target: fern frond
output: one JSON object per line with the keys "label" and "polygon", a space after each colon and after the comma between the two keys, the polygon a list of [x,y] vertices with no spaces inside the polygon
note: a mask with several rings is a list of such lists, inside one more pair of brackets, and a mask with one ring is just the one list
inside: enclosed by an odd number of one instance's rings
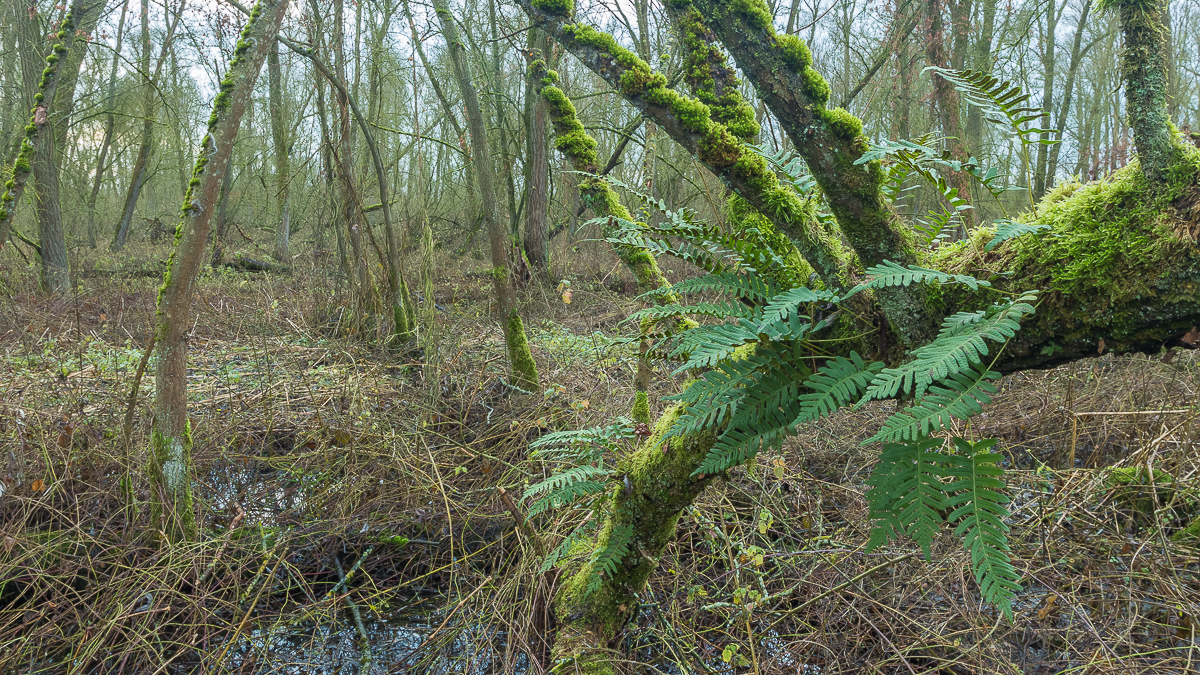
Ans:
{"label": "fern frond", "polygon": [[922,72],[931,71],[952,83],[966,101],[980,108],[984,119],[1011,134],[1018,136],[1023,145],[1041,142],[1037,137],[1051,130],[1025,126],[1041,118],[1044,113],[1041,108],[1026,105],[1031,95],[1023,93],[1020,87],[1014,86],[1009,82],[1001,82],[995,77],[987,73],[970,70],[954,70],[931,65]]}
{"label": "fern frond", "polygon": [[[563,486],[545,495],[529,506],[527,515],[532,518],[548,510],[560,508],[583,498],[593,496],[604,492],[607,486],[607,481],[589,480],[581,480]],[[603,472],[607,478],[608,472]]]}
{"label": "fern frond", "polygon": [[925,396],[918,400],[911,406],[895,413],[887,419],[878,433],[863,442],[863,446],[878,441],[889,441],[898,442],[913,441],[951,426],[951,418],[965,420],[983,410],[981,406],[991,401],[990,395],[998,391],[988,380],[1000,379],[1001,374],[976,367],[971,373],[955,373],[937,385],[931,386]]}
{"label": "fern frond", "polygon": [[984,251],[990,251],[1003,242],[1023,235],[1051,229],[1051,226],[1047,224],[1037,224],[1021,223],[1006,219],[998,219],[994,221],[997,227],[995,236],[984,246]]}
{"label": "fern frond", "polygon": [[632,419],[619,418],[613,424],[578,430],[571,430],[548,433],[530,442],[529,447],[532,455],[548,460],[577,461],[593,461],[598,455],[595,451],[598,447],[601,452],[618,449],[622,442],[634,438]]}
{"label": "fern frond", "polygon": [[628,317],[625,321],[634,322],[639,322],[646,320],[657,322],[670,317],[697,315],[708,316],[720,319],[738,318],[751,319],[756,319],[758,314],[754,309],[742,303],[728,302],[702,303],[695,305],[672,304],[668,305],[655,305],[639,310]]}
{"label": "fern frond", "polygon": [[743,464],[766,447],[776,447],[794,427],[794,421],[799,414],[799,391],[805,375],[789,364],[781,362],[772,368],[754,372],[745,382],[729,413],[729,422],[708,451],[704,460],[693,474],[716,473]]}
{"label": "fern frond", "polygon": [[571,550],[584,538],[593,534],[596,528],[596,520],[592,519],[586,521],[564,538],[560,544],[550,551],[543,561],[539,571],[544,573],[557,565],[560,560],[570,554]]}
{"label": "fern frond", "polygon": [[762,313],[762,322],[764,326],[787,321],[790,315],[794,314],[799,306],[816,302],[827,303],[836,303],[838,299],[836,293],[800,286],[778,294],[770,298]]}
{"label": "fern frond", "polygon": [[1029,302],[1037,297],[1028,292],[1015,301],[991,307],[978,320],[964,321],[959,314],[948,319],[934,341],[911,352],[914,359],[898,368],[889,368],[882,371],[864,395],[863,401],[887,398],[903,393],[915,392],[915,396],[922,396],[932,382],[946,379],[957,373],[965,372],[981,361],[989,352],[987,340],[1003,343],[1019,331],[1021,318],[1034,312],[1034,308]]}
{"label": "fern frond", "polygon": [[998,440],[988,439],[973,444],[957,436],[954,440],[958,453],[947,458],[950,465],[945,473],[955,479],[944,488],[947,494],[944,508],[952,511],[946,520],[958,523],[955,534],[963,537],[965,545],[971,554],[973,571],[984,599],[998,607],[1011,619],[1013,596],[1020,589],[1019,576],[1009,557],[1010,549],[1007,540],[1008,525],[1003,521],[1011,515],[1005,505],[1008,499],[1001,494],[1006,488],[1003,478],[1004,471],[998,464],[1004,458],[989,451]]}
{"label": "fern frond", "polygon": [[867,269],[869,280],[857,286],[844,296],[843,300],[865,289],[876,289],[897,286],[908,286],[914,283],[937,283],[941,284],[958,283],[966,285],[973,291],[981,287],[990,287],[990,282],[977,279],[968,275],[952,274],[913,265],[905,266],[889,261],[885,262]]}
{"label": "fern frond", "polygon": [[592,560],[591,569],[585,593],[590,594],[599,589],[603,575],[607,575],[611,578],[618,570],[619,563],[629,552],[629,544],[633,538],[634,529],[632,525],[621,525],[614,527],[611,531],[605,546],[599,549]]}
{"label": "fern frond", "polygon": [[745,344],[759,341],[758,325],[745,319],[741,319],[736,323],[698,326],[687,331],[681,336],[680,343],[672,355],[677,356],[687,355],[687,361],[674,372],[678,373],[702,367],[711,367],[733,355],[736,350]]}
{"label": "fern frond", "polygon": [[870,509],[870,517],[876,520],[867,547],[869,551],[901,534],[909,536],[921,546],[927,560],[931,557],[931,544],[942,521],[938,511],[942,507],[945,496],[941,465],[946,456],[936,451],[944,442],[939,439],[922,438],[911,444],[886,444],[879,461],[867,482],[870,487],[866,494]]}
{"label": "fern frond", "polygon": [[804,385],[814,391],[799,396],[800,414],[792,424],[814,421],[831,414],[837,409],[855,402],[869,386],[875,376],[885,365],[881,362],[866,363],[857,352],[851,352],[850,359],[840,356],[828,361],[815,373],[805,381]]}
{"label": "fern frond", "polygon": [[[740,273],[723,272],[708,274],[683,280],[673,285],[670,291],[681,294],[716,292],[756,302],[764,302],[781,292],[775,284],[751,272]],[[650,296],[658,291],[652,291],[641,297]]]}

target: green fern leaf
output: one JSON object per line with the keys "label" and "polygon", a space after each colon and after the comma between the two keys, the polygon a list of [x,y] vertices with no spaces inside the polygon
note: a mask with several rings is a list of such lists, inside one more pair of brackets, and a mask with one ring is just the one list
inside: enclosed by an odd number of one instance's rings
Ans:
{"label": "green fern leaf", "polygon": [[613,528],[604,546],[599,549],[592,560],[591,569],[585,593],[590,594],[598,590],[602,582],[602,576],[606,575],[610,578],[617,573],[619,563],[629,552],[629,544],[633,538],[634,529],[632,525],[621,525]]}
{"label": "green fern leaf", "polygon": [[1019,331],[1021,317],[1034,313],[1034,307],[1028,302],[1037,298],[1033,293],[1027,293],[1016,301],[994,306],[977,319],[966,320],[961,313],[946,320],[938,336],[934,341],[911,352],[914,359],[898,368],[890,368],[882,371],[865,394],[863,401],[886,398],[913,391],[917,397],[922,396],[933,382],[946,379],[957,373],[965,372],[981,361],[989,352],[987,340],[1002,343],[1011,338]]}
{"label": "green fern leaf", "polygon": [[687,361],[674,372],[678,373],[704,367],[711,367],[729,358],[739,348],[746,344],[759,341],[759,333],[757,324],[742,318],[736,323],[698,326],[685,332],[681,337],[679,345],[672,356],[687,356]]}
{"label": "green fern leaf", "polygon": [[871,267],[866,271],[871,278],[867,281],[857,286],[844,296],[843,300],[863,290],[870,288],[875,289],[898,286],[908,286],[914,283],[937,283],[941,284],[958,283],[966,285],[974,291],[981,287],[990,287],[990,282],[977,279],[968,275],[951,274],[915,266],[903,266],[890,261],[885,261],[879,265]]}
{"label": "green fern leaf", "polygon": [[814,392],[800,395],[800,415],[794,420],[793,424],[813,421],[829,415],[839,408],[857,401],[869,386],[877,374],[885,365],[881,362],[866,363],[857,352],[851,352],[850,359],[839,357],[829,360],[803,383]]}
{"label": "green fern leaf", "polygon": [[582,540],[595,532],[597,520],[587,520],[574,531],[567,535],[558,546],[549,552],[543,561],[539,571],[544,573],[557,565],[560,560],[570,554],[571,550]]}
{"label": "green fern leaf", "polygon": [[936,451],[943,444],[943,440],[924,438],[910,444],[886,444],[868,482],[869,488],[866,495],[869,504],[870,515],[876,522],[868,542],[868,551],[902,534],[909,536],[921,546],[927,560],[931,557],[931,545],[942,521],[938,511],[942,506],[945,498],[944,485],[940,479],[943,472],[940,467],[946,456]]}
{"label": "green fern leaf", "polygon": [[527,488],[524,492],[524,499],[538,494],[547,493],[530,506],[528,514],[531,518],[551,508],[559,508],[580,498],[597,494],[604,491],[607,479],[611,472],[603,468],[585,464],[557,473],[542,481]]}
{"label": "green fern leaf", "polygon": [[990,251],[1003,242],[1023,235],[1051,229],[1051,226],[1047,224],[1032,224],[1015,222],[1007,219],[998,219],[994,221],[997,227],[995,236],[984,247],[984,251]]}
{"label": "green fern leaf", "polygon": [[958,453],[947,458],[951,465],[945,473],[955,479],[944,487],[947,495],[943,508],[952,511],[946,520],[957,524],[955,534],[963,537],[965,545],[971,554],[973,572],[985,599],[998,607],[1011,619],[1013,614],[1012,603],[1015,592],[1020,590],[1019,575],[1009,559],[1010,549],[1007,540],[1008,525],[1003,521],[1011,515],[1005,506],[1008,500],[1001,493],[1007,488],[1003,480],[1004,470],[997,465],[1004,458],[989,451],[998,440],[988,439],[973,444],[957,436],[954,440]]}
{"label": "green fern leaf", "polygon": [[634,438],[633,422],[627,418],[619,418],[616,422],[610,425],[593,427],[585,429],[554,432],[542,436],[529,443],[529,447],[532,455],[545,460],[554,461],[593,462],[605,451],[614,451],[620,448],[623,442]]}
{"label": "green fern leaf", "polygon": [[1024,105],[1031,96],[1009,82],[1001,82],[991,74],[969,70],[955,70],[930,65],[922,72],[931,71],[952,83],[966,101],[980,108],[984,119],[1011,134],[1018,136],[1023,146],[1038,142],[1038,136],[1051,130],[1025,126],[1040,119],[1043,115],[1041,108]]}
{"label": "green fern leaf", "polygon": [[[756,302],[764,302],[780,292],[773,283],[751,272],[736,273],[730,272],[721,272],[708,274],[683,280],[673,285],[670,291],[681,294],[719,292],[740,299],[744,299]],[[658,291],[652,291],[640,297],[653,296]]]}
{"label": "green fern leaf", "polygon": [[931,386],[925,396],[915,401],[913,405],[890,416],[877,434],[863,442],[863,446],[878,441],[906,442],[912,441],[950,427],[952,417],[963,421],[983,410],[981,406],[991,401],[990,395],[998,391],[988,380],[999,380],[1001,374],[976,367],[971,373],[955,373],[937,385]]}

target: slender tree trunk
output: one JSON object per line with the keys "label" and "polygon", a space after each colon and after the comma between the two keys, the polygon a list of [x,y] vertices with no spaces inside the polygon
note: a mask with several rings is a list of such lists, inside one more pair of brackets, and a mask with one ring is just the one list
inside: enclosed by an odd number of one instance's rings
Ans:
{"label": "slender tree trunk", "polygon": [[[545,276],[548,272],[548,256],[549,158],[547,142],[547,120],[546,103],[536,94],[533,80],[528,77],[526,91],[528,136],[527,169],[527,181],[528,199],[526,208],[525,231],[523,242],[525,253],[535,273]],[[529,32],[529,46],[543,54],[547,53],[549,42],[544,33],[532,27]]]}
{"label": "slender tree trunk", "polygon": [[[467,133],[458,121],[455,110],[442,88],[437,75],[433,70],[422,46],[422,39],[418,33],[408,0],[402,0],[409,26],[413,44],[434,92],[445,114],[447,122],[451,125],[460,144],[466,142]],[[475,168],[470,152],[463,152],[466,169],[465,181],[468,197],[466,219],[473,229],[482,217],[477,187],[478,183],[474,174]]]}
{"label": "slender tree trunk", "polygon": [[[13,221],[32,174],[32,165],[41,145],[53,142],[53,126],[50,122],[49,107],[62,78],[63,62],[70,49],[70,38],[80,17],[76,12],[79,6],[73,4],[71,13],[67,15],[61,28],[54,36],[54,44],[49,55],[43,56],[39,37],[41,33],[40,21],[35,11],[17,12],[17,42],[21,56],[21,71],[26,109],[33,108],[29,124],[25,128],[19,151],[15,154],[11,169],[3,174],[9,176],[0,199],[0,249],[7,243]],[[38,79],[39,63],[45,68],[45,74]]]}
{"label": "slender tree trunk", "polygon": [[[1045,26],[1043,56],[1043,88],[1041,106],[1043,112],[1040,122],[1041,129],[1050,130],[1055,80],[1057,27],[1059,14],[1058,0],[1051,0],[1046,3],[1044,18]],[[1053,141],[1052,132],[1046,131],[1040,137],[1042,142],[1038,146],[1034,178],[1034,198],[1039,199],[1045,194],[1048,183],[1047,171],[1049,142]]]}
{"label": "slender tree trunk", "polygon": [[[959,125],[960,99],[952,84],[944,78],[932,77],[932,81],[939,123],[952,157],[960,161],[966,161],[969,156]],[[926,59],[931,66],[948,67],[953,65],[947,57],[945,46],[943,0],[927,0],[927,14],[928,30],[926,46]],[[973,205],[970,178],[961,172],[951,172],[946,177],[951,186],[958,190],[958,196]],[[960,215],[967,230],[973,225],[972,211],[961,211]]]}
{"label": "slender tree trunk", "polygon": [[510,278],[508,260],[508,237],[502,224],[495,194],[488,140],[478,97],[452,15],[445,0],[435,0],[434,5],[449,49],[455,75],[462,93],[474,159],[475,171],[483,204],[483,218],[489,234],[495,294],[515,384],[528,391],[537,391],[538,373],[527,343],[522,321],[516,309]]}
{"label": "slender tree trunk", "polygon": [[142,75],[142,110],[143,122],[140,146],[131,176],[119,223],[109,249],[116,252],[124,248],[141,191],[148,178],[146,171],[150,156],[153,139],[154,92],[150,71],[151,38],[149,28],[149,0],[141,0],[141,55],[139,65]]}
{"label": "slender tree trunk", "polygon": [[210,225],[225,173],[229,171],[234,140],[258,75],[285,16],[288,0],[260,0],[241,34],[241,40],[219,89],[184,202],[181,222],[159,296],[156,323],[155,410],[151,442],[149,473],[151,481],[152,517],[156,529],[172,540],[193,540],[197,533],[191,490],[191,427],[187,412],[187,357],[192,299]]}
{"label": "slender tree trunk", "polygon": [[[1083,55],[1081,47],[1082,38],[1091,7],[1091,2],[1083,2],[1075,33],[1062,97],[1056,118],[1055,139],[1059,141],[1050,148],[1048,162],[1046,170],[1046,189],[1053,187],[1056,181],[1056,175],[1068,117],[1071,111],[1071,106],[1078,69]],[[1086,138],[1081,134],[1079,138]]]}
{"label": "slender tree trunk", "polygon": [[289,250],[290,226],[290,162],[289,158],[291,142],[288,121],[284,107],[282,88],[282,78],[278,50],[274,47],[269,53],[267,59],[269,86],[269,106],[275,158],[276,201],[278,206],[279,220],[277,228],[274,257],[285,265],[290,259]]}
{"label": "slender tree trunk", "polygon": [[[36,210],[39,233],[39,255],[41,262],[41,284],[43,289],[52,294],[61,295],[71,292],[70,271],[60,199],[60,167],[70,119],[74,106],[74,93],[88,43],[86,39],[72,39],[59,67],[59,81],[53,97],[44,98],[50,121],[48,138],[37,146],[32,165],[36,188]],[[98,3],[85,5],[83,0],[76,0],[70,14],[78,17],[77,30],[79,35],[91,35],[103,7]]]}
{"label": "slender tree trunk", "polygon": [[95,224],[96,204],[106,170],[106,162],[115,126],[115,116],[114,112],[116,80],[118,70],[126,16],[129,2],[123,2],[116,35],[116,42],[107,87],[105,102],[106,114],[105,129],[96,165],[94,181],[87,203],[87,231],[89,247],[95,249],[97,245],[97,234]]}
{"label": "slender tree trunk", "polygon": [[142,103],[143,127],[137,158],[131,176],[129,186],[119,222],[109,249],[117,252],[124,248],[141,191],[149,180],[148,167],[154,147],[154,124],[156,87],[176,29],[182,16],[186,0],[182,0],[178,9],[172,17],[152,74],[150,66],[151,43],[148,18],[149,0],[142,0],[141,11],[141,30],[142,48],[139,66],[143,74]]}
{"label": "slender tree trunk", "polygon": [[[997,0],[982,0],[982,6],[981,11],[982,17],[980,29],[972,51],[972,68],[985,72],[990,72],[992,68],[992,48]],[[983,122],[981,109],[976,106],[969,106],[965,131],[967,148],[972,153],[979,157],[983,157]]]}

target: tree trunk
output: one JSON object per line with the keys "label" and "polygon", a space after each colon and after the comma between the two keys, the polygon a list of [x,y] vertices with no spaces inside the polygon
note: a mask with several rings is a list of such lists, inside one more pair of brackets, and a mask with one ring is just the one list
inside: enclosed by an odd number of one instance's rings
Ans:
{"label": "tree trunk", "polygon": [[155,410],[151,442],[149,473],[151,481],[152,517],[156,529],[172,540],[192,540],[197,533],[191,490],[191,427],[187,412],[187,357],[192,299],[210,225],[225,173],[230,170],[234,140],[258,75],[285,16],[288,0],[260,0],[241,34],[235,54],[222,81],[184,200],[182,219],[160,291],[156,315],[157,361],[155,372]]}
{"label": "tree trunk", "polygon": [[[549,243],[548,230],[549,186],[549,156],[547,142],[547,117],[546,104],[536,92],[531,75],[527,80],[526,95],[528,114],[527,188],[528,194],[523,242],[525,253],[535,273],[544,277],[548,274]],[[543,33],[535,28],[529,30],[529,46],[543,54],[547,53],[549,42]]]}
{"label": "tree trunk", "polygon": [[123,2],[116,35],[116,44],[113,54],[112,65],[110,70],[105,101],[106,114],[105,129],[97,160],[93,185],[87,201],[87,231],[89,247],[95,249],[97,245],[97,234],[95,224],[96,204],[106,170],[106,161],[115,125],[115,117],[114,112],[116,79],[120,60],[120,55],[128,4]]}
{"label": "tree trunk", "polygon": [[[979,34],[972,50],[972,68],[984,72],[990,72],[992,68],[992,46],[997,0],[982,0],[982,19]],[[967,146],[970,152],[979,157],[983,157],[983,122],[981,109],[976,106],[969,106],[965,131]]]}
{"label": "tree trunk", "polygon": [[279,220],[277,227],[274,257],[279,261],[286,264],[290,261],[289,248],[290,226],[290,185],[290,143],[289,124],[284,108],[278,48],[273,48],[269,53],[267,59],[269,86],[269,106],[275,158],[276,201],[278,206]]}
{"label": "tree trunk", "polygon": [[[1079,65],[1086,50],[1080,49],[1084,30],[1091,7],[1091,3],[1085,1],[1082,5],[1076,29],[1061,102],[1056,116],[1055,139],[1059,141],[1050,148],[1048,162],[1046,170],[1046,184],[1047,188],[1053,187],[1056,181],[1056,175],[1068,117],[1071,111],[1070,107],[1072,102]],[[1087,138],[1082,133],[1079,138]]]}
{"label": "tree trunk", "polygon": [[[960,111],[960,98],[954,86],[945,78],[933,77],[932,81],[938,121],[951,155],[956,160],[965,161],[970,157],[960,129],[959,117]],[[953,67],[946,54],[942,0],[927,0],[927,19],[928,31],[926,45],[926,58],[930,66]],[[970,204],[974,203],[972,198],[970,178],[961,172],[950,172],[946,177],[947,182],[958,191],[958,196]],[[959,211],[965,229],[969,230],[973,224],[972,211]]]}
{"label": "tree trunk", "polygon": [[134,165],[117,229],[110,245],[110,251],[119,252],[124,248],[141,190],[148,179],[146,171],[150,156],[153,139],[154,92],[150,71],[150,62],[151,40],[149,28],[149,0],[141,0],[141,55],[139,66],[143,78],[142,89],[142,106],[143,126],[137,158]]}
{"label": "tree trunk", "polygon": [[462,93],[474,159],[475,171],[483,204],[483,219],[489,235],[496,299],[515,384],[528,391],[537,391],[539,377],[529,349],[521,319],[515,307],[508,264],[508,238],[501,221],[493,183],[492,164],[484,122],[477,95],[453,18],[445,0],[435,0],[434,5],[448,45],[455,75]]}
{"label": "tree trunk", "polygon": [[1164,180],[1168,169],[1177,161],[1181,149],[1175,140],[1167,114],[1168,68],[1167,37],[1170,29],[1164,24],[1165,0],[1108,0],[1100,6],[1114,8],[1119,11],[1125,42],[1121,60],[1121,66],[1128,120],[1133,129],[1134,140],[1142,170],[1150,181],[1157,182]]}
{"label": "tree trunk", "polygon": [[[1044,18],[1045,22],[1043,65],[1043,86],[1041,106],[1043,112],[1040,122],[1041,129],[1051,129],[1051,116],[1053,104],[1056,58],[1056,31],[1060,12],[1057,0],[1052,0],[1046,3]],[[1047,173],[1049,143],[1053,141],[1052,132],[1046,131],[1040,135],[1041,142],[1038,146],[1034,176],[1033,199],[1040,199],[1045,193],[1050,180]]]}
{"label": "tree trunk", "polygon": [[[44,172],[48,161],[55,157],[53,149],[56,132],[61,133],[56,127],[71,112],[67,100],[73,98],[74,78],[70,71],[73,66],[76,76],[82,58],[74,58],[84,47],[86,43],[76,29],[98,13],[99,6],[86,7],[76,1],[64,18],[50,52],[43,61],[45,67],[35,87],[29,89],[33,111],[8,181],[0,198],[0,248],[7,241],[10,228],[31,174]],[[59,215],[57,232],[42,232],[43,281],[52,292],[66,292],[70,290],[69,270]],[[45,221],[40,211],[53,198],[53,207],[57,210],[57,168],[34,179],[54,180],[53,184],[41,185],[47,190],[39,201],[39,225]],[[25,55],[25,62],[33,62],[31,53],[40,53],[39,41],[31,40]],[[36,22],[36,15],[26,15],[30,20]],[[57,117],[53,117],[56,107],[61,109]]]}
{"label": "tree trunk", "polygon": [[178,10],[172,17],[152,74],[150,67],[151,44],[148,19],[149,7],[148,0],[142,0],[141,15],[142,49],[139,67],[143,74],[142,101],[143,129],[137,157],[119,222],[109,249],[117,252],[124,248],[141,191],[150,178],[147,172],[154,145],[154,124],[156,87],[176,29],[183,14],[186,0],[181,0]]}

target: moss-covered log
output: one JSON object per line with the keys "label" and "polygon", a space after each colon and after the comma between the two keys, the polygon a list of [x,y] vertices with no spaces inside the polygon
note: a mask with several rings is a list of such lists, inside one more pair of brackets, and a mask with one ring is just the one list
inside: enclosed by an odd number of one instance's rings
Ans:
{"label": "moss-covered log", "polygon": [[225,173],[229,171],[234,141],[258,75],[277,34],[289,0],[259,0],[237,41],[233,58],[219,88],[183,203],[181,218],[158,297],[156,317],[157,359],[155,374],[155,407],[148,472],[151,482],[152,516],[156,529],[172,539],[190,539],[196,536],[191,487],[191,431],[187,413],[187,333],[191,325],[190,312],[196,278],[201,266],[210,224],[217,206]]}
{"label": "moss-covered log", "polygon": [[[911,229],[893,211],[882,195],[883,171],[878,163],[854,164],[869,147],[860,120],[845,110],[827,107],[830,94],[829,85],[813,65],[811,51],[798,36],[775,34],[772,15],[762,0],[727,2],[712,0],[672,0],[671,4],[691,17],[689,23],[707,25],[737,62],[766,105],[774,112],[827,198],[838,225],[865,268],[886,261],[913,265],[918,257]],[[930,337],[937,318],[929,313],[925,303],[924,289],[914,286],[890,289],[879,294],[880,305],[895,332],[908,345],[920,344]]]}

